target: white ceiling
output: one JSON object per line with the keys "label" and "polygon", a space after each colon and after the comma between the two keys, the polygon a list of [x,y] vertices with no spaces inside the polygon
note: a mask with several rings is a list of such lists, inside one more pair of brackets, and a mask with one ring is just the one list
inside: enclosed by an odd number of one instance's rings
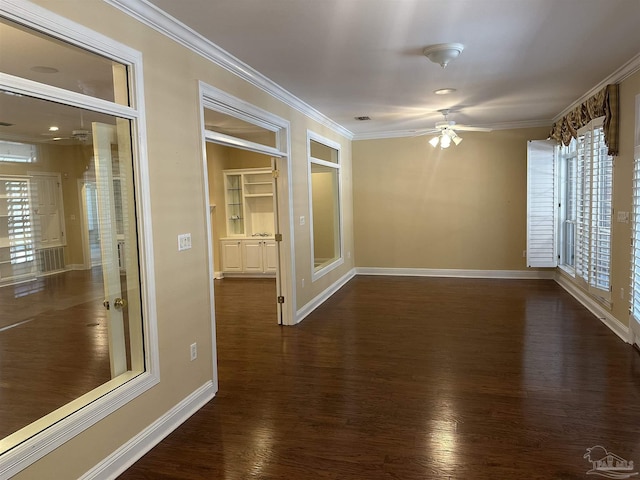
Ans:
{"label": "white ceiling", "polygon": [[[396,132],[429,128],[442,119],[437,110],[451,108],[450,119],[467,125],[496,127],[550,125],[553,118],[590,90],[629,62],[637,63],[640,50],[640,0],[634,0],[195,0],[149,0],[152,4],[200,34],[359,137],[382,136]],[[445,69],[427,60],[421,53],[426,45],[456,41],[465,45],[464,52]],[[443,97],[432,92],[445,87],[457,88],[457,92]],[[354,116],[370,115],[372,121],[358,122]]]}

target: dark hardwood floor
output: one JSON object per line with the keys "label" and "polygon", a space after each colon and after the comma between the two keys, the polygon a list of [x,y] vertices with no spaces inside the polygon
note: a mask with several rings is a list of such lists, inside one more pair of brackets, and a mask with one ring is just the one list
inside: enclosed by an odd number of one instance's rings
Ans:
{"label": "dark hardwood floor", "polygon": [[222,280],[215,284],[220,389],[216,397],[121,476],[122,480],[157,479],[343,479],[420,479],[563,480],[593,478],[586,448],[600,445],[640,468],[640,354],[617,337],[553,281],[412,278],[357,276],[296,327],[278,327],[273,319],[274,282],[262,280]]}
{"label": "dark hardwood floor", "polygon": [[21,284],[0,287],[0,437],[1,439],[97,387],[111,379],[106,314],[102,304],[104,294],[101,269],[83,271],[71,271],[45,277]]}

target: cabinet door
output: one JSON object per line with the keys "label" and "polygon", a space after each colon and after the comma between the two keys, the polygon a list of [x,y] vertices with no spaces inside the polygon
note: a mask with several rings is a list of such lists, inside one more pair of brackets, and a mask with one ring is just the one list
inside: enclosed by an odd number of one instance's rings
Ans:
{"label": "cabinet door", "polygon": [[242,242],[243,246],[244,260],[244,271],[248,273],[263,273],[262,250],[262,241],[254,240],[246,240]]}
{"label": "cabinet door", "polygon": [[224,173],[225,183],[225,209],[227,228],[227,235],[231,236],[238,235],[244,235],[245,231],[244,224],[244,214],[242,184],[242,174],[236,174]]}
{"label": "cabinet door", "polygon": [[263,241],[263,251],[264,273],[275,273],[277,269],[277,259],[276,242],[273,240],[269,241]]}
{"label": "cabinet door", "polygon": [[241,241],[221,241],[221,246],[222,268],[223,272],[241,272],[243,268],[242,256]]}

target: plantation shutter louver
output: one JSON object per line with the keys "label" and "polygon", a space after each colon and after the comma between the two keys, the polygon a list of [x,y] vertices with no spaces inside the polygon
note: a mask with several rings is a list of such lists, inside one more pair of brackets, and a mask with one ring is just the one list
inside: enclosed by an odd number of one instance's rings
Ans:
{"label": "plantation shutter louver", "polygon": [[602,128],[593,129],[592,140],[592,203],[590,263],[589,274],[589,286],[597,291],[598,295],[610,297],[610,272],[612,205],[613,165],[612,159],[608,154]]}
{"label": "plantation shutter louver", "polygon": [[557,260],[556,230],[557,224],[557,200],[556,181],[555,142],[548,140],[528,141],[527,157],[527,267],[557,267]]}
{"label": "plantation shutter louver", "polygon": [[576,240],[575,271],[577,276],[588,282],[589,274],[588,269],[589,257],[590,203],[589,194],[591,187],[591,165],[585,150],[590,142],[591,135],[589,131],[578,136],[577,140],[578,144],[577,167],[576,222]]}

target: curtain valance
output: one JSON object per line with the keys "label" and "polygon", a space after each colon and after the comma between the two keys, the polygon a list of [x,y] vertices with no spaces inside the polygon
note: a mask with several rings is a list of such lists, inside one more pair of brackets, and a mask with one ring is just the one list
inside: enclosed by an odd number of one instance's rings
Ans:
{"label": "curtain valance", "polygon": [[618,154],[619,144],[619,98],[619,85],[611,83],[571,111],[561,119],[554,123],[549,137],[563,143],[566,147],[570,142],[572,137],[576,138],[578,129],[586,125],[593,119],[604,116],[605,120],[603,126],[605,142],[608,147],[608,154],[614,156]]}

